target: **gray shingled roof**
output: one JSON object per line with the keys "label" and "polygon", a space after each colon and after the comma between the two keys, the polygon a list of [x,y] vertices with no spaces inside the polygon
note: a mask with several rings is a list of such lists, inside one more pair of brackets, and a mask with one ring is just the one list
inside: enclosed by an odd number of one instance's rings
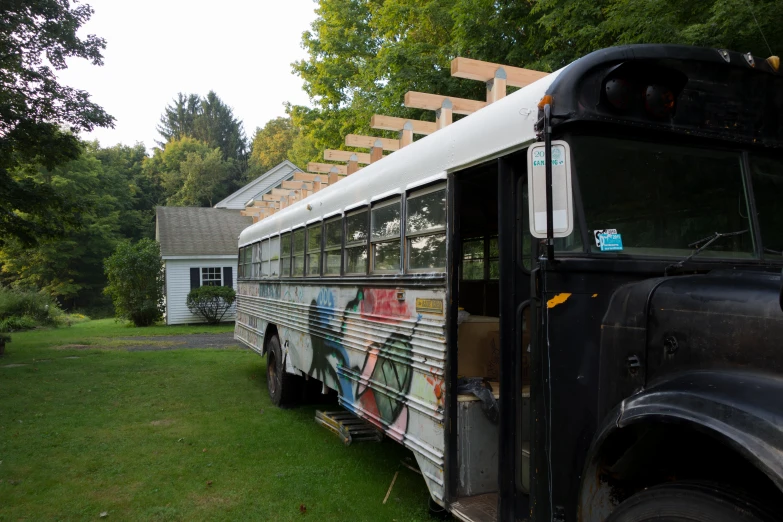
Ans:
{"label": "gray shingled roof", "polygon": [[239,210],[219,209],[206,207],[156,207],[156,238],[159,242],[162,256],[211,255],[238,254],[238,236],[243,229],[252,224],[252,217],[240,215]]}

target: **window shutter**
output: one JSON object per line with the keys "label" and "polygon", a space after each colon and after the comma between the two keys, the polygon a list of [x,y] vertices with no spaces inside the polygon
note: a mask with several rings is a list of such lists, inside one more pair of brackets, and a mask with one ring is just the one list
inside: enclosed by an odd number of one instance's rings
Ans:
{"label": "window shutter", "polygon": [[192,267],[190,270],[190,289],[192,290],[200,287],[200,269],[196,267]]}
{"label": "window shutter", "polygon": [[223,285],[227,287],[233,287],[233,272],[232,267],[224,267],[223,270]]}

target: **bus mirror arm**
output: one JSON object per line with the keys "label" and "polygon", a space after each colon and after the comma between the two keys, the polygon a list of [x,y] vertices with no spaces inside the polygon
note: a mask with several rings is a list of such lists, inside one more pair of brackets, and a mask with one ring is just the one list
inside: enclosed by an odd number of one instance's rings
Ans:
{"label": "bus mirror arm", "polygon": [[544,112],[543,133],[545,145],[545,173],[546,179],[545,183],[546,195],[546,217],[547,221],[546,240],[546,249],[548,262],[554,262],[553,216],[552,163],[551,124],[551,107],[549,103],[544,106]]}

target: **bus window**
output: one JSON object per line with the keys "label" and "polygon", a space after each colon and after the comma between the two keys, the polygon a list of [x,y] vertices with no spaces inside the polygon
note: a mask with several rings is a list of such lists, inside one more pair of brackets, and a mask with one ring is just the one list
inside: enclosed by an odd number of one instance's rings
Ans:
{"label": "bus window", "polygon": [[463,256],[462,271],[462,280],[484,280],[484,239],[480,238],[478,239],[470,239],[463,242],[462,252]]}
{"label": "bus window", "polygon": [[253,248],[252,244],[244,249],[243,264],[243,272],[246,278],[252,278],[251,267],[251,259]]}
{"label": "bus window", "polygon": [[269,275],[276,277],[279,275],[280,256],[280,236],[275,236],[270,239],[270,268]]}
{"label": "bus window", "polygon": [[783,214],[778,210],[783,194],[783,159],[750,153],[750,162],[753,190],[755,195],[757,212],[763,247],[767,258],[779,256],[783,253]]}
{"label": "bus window", "polygon": [[311,276],[320,276],[321,240],[321,231],[322,225],[320,221],[319,223],[312,225],[307,228],[307,246],[306,263],[307,267],[306,271],[306,275]]}
{"label": "bus window", "polygon": [[290,232],[285,234],[281,235],[281,276],[291,276],[291,236]]}
{"label": "bus window", "polygon": [[244,247],[240,247],[239,249],[238,264],[238,278],[244,278],[243,261],[244,251]]}
{"label": "bus window", "polygon": [[324,275],[339,275],[341,267],[341,256],[343,224],[341,216],[325,222],[325,246],[323,256],[323,269]]}
{"label": "bus window", "polygon": [[270,253],[269,250],[269,241],[268,239],[261,242],[260,255],[260,277],[267,277],[270,275],[269,262]]}
{"label": "bus window", "polygon": [[400,199],[396,198],[371,208],[371,232],[372,272],[398,272],[400,268]]}
{"label": "bus window", "polygon": [[346,215],[345,273],[348,274],[366,274],[368,262],[367,248],[368,228],[368,212],[364,210],[353,214]]}
{"label": "bus window", "polygon": [[293,254],[292,271],[291,276],[304,276],[304,262],[305,258],[304,254],[305,250],[305,228],[300,228],[300,229],[293,231],[293,241],[292,250]]}
{"label": "bus window", "polygon": [[410,195],[407,200],[406,217],[406,233],[408,260],[408,268],[413,271],[444,271],[446,263],[446,206],[445,202],[446,192],[445,187],[441,187]]}

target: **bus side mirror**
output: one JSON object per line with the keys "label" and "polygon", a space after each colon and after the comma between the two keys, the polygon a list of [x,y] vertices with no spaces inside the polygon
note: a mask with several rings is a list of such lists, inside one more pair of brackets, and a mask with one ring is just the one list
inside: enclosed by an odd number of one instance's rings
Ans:
{"label": "bus side mirror", "polygon": [[[560,238],[569,236],[573,230],[574,218],[571,176],[570,148],[568,143],[561,140],[551,141],[552,185],[552,210],[553,238]],[[531,145],[528,150],[528,186],[530,234],[537,238],[547,238],[546,159],[545,142],[538,142]]]}

